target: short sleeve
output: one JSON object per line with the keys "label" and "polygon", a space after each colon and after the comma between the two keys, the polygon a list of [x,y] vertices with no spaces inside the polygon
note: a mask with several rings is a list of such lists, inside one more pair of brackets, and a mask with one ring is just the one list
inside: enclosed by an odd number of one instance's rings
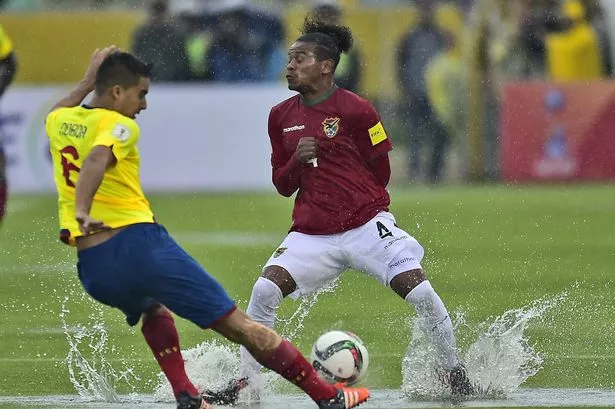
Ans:
{"label": "short sleeve", "polygon": [[54,126],[58,110],[57,109],[48,113],[48,114],[45,120],[45,127],[46,133],[48,137],[51,137],[52,131],[54,128]]}
{"label": "short sleeve", "polygon": [[356,143],[362,156],[365,160],[369,161],[391,150],[392,144],[387,134],[379,116],[374,107],[368,102],[364,102],[357,111],[356,115],[354,135]]}
{"label": "short sleeve", "polygon": [[123,160],[130,154],[135,147],[139,138],[139,128],[135,121],[129,118],[117,115],[113,115],[102,121],[95,138],[93,146],[103,146],[110,147],[117,161]]}

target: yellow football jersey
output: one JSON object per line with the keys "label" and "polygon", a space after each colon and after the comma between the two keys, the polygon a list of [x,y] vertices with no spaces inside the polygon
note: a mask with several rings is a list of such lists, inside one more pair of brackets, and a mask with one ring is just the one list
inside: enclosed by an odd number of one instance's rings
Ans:
{"label": "yellow football jersey", "polygon": [[74,246],[75,238],[82,235],[75,219],[75,200],[76,186],[81,166],[93,147],[99,145],[111,147],[117,163],[106,171],[101,184],[94,198],[90,216],[102,221],[107,225],[114,228],[140,223],[153,223],[154,219],[149,203],[142,190],[139,178],[140,157],[136,146],[140,135],[139,127],[135,121],[116,112],[104,109],[83,106],[68,108],[61,108],[53,111],[47,116],[46,129],[50,142],[50,148],[54,170],[54,179],[58,194],[59,218],[62,240]]}
{"label": "yellow football jersey", "polygon": [[9,56],[13,51],[13,43],[9,36],[6,33],[1,25],[0,26],[0,60],[2,60]]}

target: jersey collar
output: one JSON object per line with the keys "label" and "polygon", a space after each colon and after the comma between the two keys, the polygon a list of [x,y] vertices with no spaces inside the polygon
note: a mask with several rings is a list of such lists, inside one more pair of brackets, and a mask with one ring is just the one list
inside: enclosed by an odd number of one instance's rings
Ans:
{"label": "jersey collar", "polygon": [[325,101],[326,100],[333,95],[333,93],[337,90],[338,86],[334,83],[329,90],[323,95],[321,97],[309,102],[307,102],[302,98],[304,97],[300,97],[301,99],[302,104],[309,107],[309,106],[313,106]]}

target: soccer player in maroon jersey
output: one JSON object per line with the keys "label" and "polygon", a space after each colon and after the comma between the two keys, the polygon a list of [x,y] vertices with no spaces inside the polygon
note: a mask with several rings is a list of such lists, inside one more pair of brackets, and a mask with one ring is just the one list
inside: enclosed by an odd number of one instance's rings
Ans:
{"label": "soccer player in maroon jersey", "polygon": [[[254,320],[273,328],[276,309],[284,297],[306,295],[324,286],[349,268],[364,272],[387,286],[414,307],[441,359],[439,371],[455,395],[467,395],[473,392],[465,370],[458,357],[452,323],[446,308],[428,280],[420,264],[425,252],[415,238],[397,226],[394,216],[388,210],[390,199],[386,188],[390,177],[389,151],[393,148],[375,109],[368,101],[347,90],[337,87],[332,79],[341,54],[352,47],[352,35],[348,27],[326,25],[307,18],[301,37],[289,48],[286,80],[289,88],[299,93],[273,107],[270,113],[268,127],[272,148],[273,183],[281,195],[289,197],[297,191],[290,232],[265,265],[262,275],[255,283],[247,312]],[[233,403],[246,380],[258,389],[257,374],[262,367],[242,348],[242,379],[218,394],[222,402]]]}

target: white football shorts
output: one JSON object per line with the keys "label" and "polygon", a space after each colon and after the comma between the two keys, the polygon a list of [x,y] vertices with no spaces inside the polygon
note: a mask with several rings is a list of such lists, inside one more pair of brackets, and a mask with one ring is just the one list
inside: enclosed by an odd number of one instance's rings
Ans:
{"label": "white football shorts", "polygon": [[297,285],[297,289],[290,297],[295,298],[312,293],[338,277],[346,270],[350,268],[366,273],[387,286],[394,277],[402,272],[421,268],[421,261],[424,255],[424,249],[415,238],[396,226],[395,218],[390,212],[381,212],[365,224],[349,231],[331,235],[310,235],[292,231],[274,252],[263,268],[274,265],[282,267],[290,273]]}

